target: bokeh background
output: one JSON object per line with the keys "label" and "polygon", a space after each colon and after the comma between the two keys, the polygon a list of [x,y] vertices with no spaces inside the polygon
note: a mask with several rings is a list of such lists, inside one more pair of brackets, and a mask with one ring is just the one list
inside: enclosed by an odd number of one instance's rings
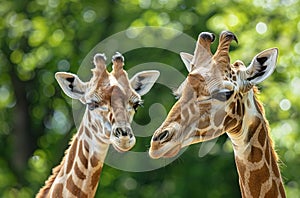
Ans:
{"label": "bokeh background", "polygon": [[[200,32],[209,31],[217,34],[226,29],[235,33],[239,39],[239,44],[231,46],[231,60],[241,59],[248,64],[254,55],[267,48],[279,47],[279,58],[275,73],[259,86],[261,91],[260,98],[265,105],[267,117],[272,128],[271,132],[280,158],[280,165],[285,187],[288,197],[300,197],[300,135],[299,131],[300,89],[300,27],[299,0],[188,0],[96,0],[90,1],[68,0],[0,0],[0,173],[0,196],[10,198],[20,197],[25,198],[34,196],[50,174],[52,168],[59,163],[71,137],[76,132],[72,112],[72,101],[63,93],[54,79],[54,73],[58,71],[68,71],[76,73],[82,61],[94,46],[109,36],[132,27],[159,26],[174,28],[196,39]],[[207,155],[199,157],[198,152],[201,144],[191,146],[174,162],[157,170],[138,173],[122,171],[105,165],[98,188],[97,197],[241,197],[231,144],[226,135],[220,137]],[[140,63],[154,61],[171,65],[186,75],[187,73],[178,55],[159,49],[142,49],[126,53],[126,70]],[[135,117],[136,123],[147,124],[149,120],[148,109],[151,104],[159,101],[168,111],[175,101],[169,88],[157,84],[145,97],[145,108],[140,108]],[[150,137],[146,138],[139,138],[135,151],[146,151],[149,147]],[[215,43],[212,48],[216,48]]]}

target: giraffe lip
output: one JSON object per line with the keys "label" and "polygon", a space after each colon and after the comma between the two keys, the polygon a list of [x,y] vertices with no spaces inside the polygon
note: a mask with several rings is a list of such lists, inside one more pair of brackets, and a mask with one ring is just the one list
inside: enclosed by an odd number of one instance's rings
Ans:
{"label": "giraffe lip", "polygon": [[175,144],[177,145],[168,146],[166,145],[156,150],[157,149],[152,150],[154,149],[150,148],[149,153],[150,157],[154,159],[157,159],[162,157],[165,158],[170,158],[175,156],[179,152],[181,148],[181,144]]}
{"label": "giraffe lip", "polygon": [[114,145],[114,149],[120,153],[123,153],[131,149],[131,147],[130,147],[127,149],[122,149],[117,146]]}
{"label": "giraffe lip", "polygon": [[165,153],[164,153],[163,157],[166,158],[170,158],[175,156],[176,155],[177,155],[181,148],[181,145],[179,144],[169,150]]}
{"label": "giraffe lip", "polygon": [[133,147],[133,145],[129,145],[127,148],[121,147],[120,146],[116,144],[112,144],[115,150],[121,153],[125,152],[129,150]]}

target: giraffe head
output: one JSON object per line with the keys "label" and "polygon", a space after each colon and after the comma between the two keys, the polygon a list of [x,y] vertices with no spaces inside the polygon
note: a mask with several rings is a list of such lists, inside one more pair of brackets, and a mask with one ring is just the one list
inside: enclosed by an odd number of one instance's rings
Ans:
{"label": "giraffe head", "polygon": [[135,138],[132,129],[130,125],[134,114],[137,109],[142,103],[141,96],[148,92],[158,78],[160,72],[152,70],[140,72],[135,75],[129,80],[126,71],[123,70],[124,58],[120,53],[116,53],[112,58],[113,64],[113,70],[109,73],[106,69],[106,58],[104,54],[95,54],[94,59],[95,68],[92,69],[93,75],[91,79],[87,82],[82,82],[77,75],[71,73],[61,72],[56,73],[55,77],[64,92],[73,99],[80,100],[83,104],[87,106],[85,119],[85,126],[92,129],[91,131],[95,132],[95,136],[100,138],[102,142],[113,145],[116,150],[122,152],[127,151],[133,147],[135,143]]}
{"label": "giraffe head", "polygon": [[230,44],[233,40],[237,42],[236,36],[232,33],[228,31],[223,31],[220,35],[217,51],[213,55],[210,49],[210,45],[214,41],[215,37],[212,33],[204,32],[199,35],[194,54],[180,53],[181,57],[189,72],[188,76],[175,93],[179,100],[174,104],[167,117],[160,127],[156,130],[152,138],[149,153],[152,158],[169,157],[175,156],[181,148],[195,143],[209,140],[217,137],[226,132],[238,134],[241,132],[241,125],[245,111],[244,105],[240,104],[252,101],[256,89],[255,85],[270,76],[274,70],[277,58],[278,50],[275,48],[265,50],[255,56],[247,68],[241,60],[230,65],[229,49]]}

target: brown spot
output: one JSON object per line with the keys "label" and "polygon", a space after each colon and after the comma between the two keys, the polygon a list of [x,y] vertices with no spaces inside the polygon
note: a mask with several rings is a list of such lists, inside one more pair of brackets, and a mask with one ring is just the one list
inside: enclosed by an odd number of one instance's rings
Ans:
{"label": "brown spot", "polygon": [[251,162],[258,162],[262,160],[263,154],[263,153],[261,149],[254,146],[252,146],[251,149],[251,151],[248,157],[248,160]]}
{"label": "brown spot", "polygon": [[273,179],[271,189],[265,194],[265,198],[274,198],[278,197],[278,189],[275,181]]}
{"label": "brown spot", "polygon": [[241,117],[243,117],[245,112],[245,106],[242,102],[241,109]]}
{"label": "brown spot", "polygon": [[[187,80],[189,81],[187,81],[197,93],[198,91],[202,86],[203,88],[203,85],[205,81],[205,79],[199,74],[189,74]],[[203,89],[202,91],[204,91]]]}
{"label": "brown spot", "polygon": [[92,188],[93,190],[98,184],[99,180],[102,169],[102,166],[100,166],[98,170],[95,172],[94,173],[92,176],[91,182]]}
{"label": "brown spot", "polygon": [[247,107],[250,108],[251,108],[251,103],[249,99],[248,98],[246,104],[247,102]]}
{"label": "brown spot", "polygon": [[200,120],[198,124],[198,128],[201,129],[208,128],[206,127],[210,126],[210,120],[209,116],[207,116],[203,119],[200,119]]}
{"label": "brown spot", "polygon": [[94,132],[97,132],[98,131],[95,125],[93,124],[92,123],[91,127]]}
{"label": "brown spot", "polygon": [[178,122],[176,123],[180,123],[181,119],[181,108],[180,103],[181,102],[177,101],[170,111],[168,116],[166,120]]}
{"label": "brown spot", "polygon": [[89,153],[89,145],[87,141],[85,140],[83,140],[84,147],[87,153]]}
{"label": "brown spot", "polygon": [[272,168],[274,174],[278,179],[280,177],[280,173],[279,168],[277,164],[277,163],[274,151],[272,150],[271,158]]}
{"label": "brown spot", "polygon": [[[87,136],[87,137],[91,139],[91,134],[87,127],[85,127],[85,133]],[[93,124],[92,127],[94,126]]]}
{"label": "brown spot", "polygon": [[239,99],[235,101],[237,102],[236,103],[237,115],[242,116],[241,103]]}
{"label": "brown spot", "polygon": [[235,127],[237,123],[237,119],[233,118],[229,116],[226,116],[225,119],[224,123],[225,131],[229,132],[233,132],[231,131],[230,130]]}
{"label": "brown spot", "polygon": [[279,185],[279,191],[283,198],[284,196],[285,198],[285,191],[283,187],[283,185],[281,182]]}
{"label": "brown spot", "polygon": [[112,122],[113,120],[113,114],[111,112],[109,115],[109,121]]}
{"label": "brown spot", "polygon": [[87,112],[87,114],[88,122],[91,123],[91,117],[90,112]]}
{"label": "brown spot", "polygon": [[208,130],[205,134],[205,136],[202,136],[207,140],[209,140],[213,138],[217,137],[222,134],[222,131],[224,130],[212,128]]}
{"label": "brown spot", "polygon": [[227,113],[223,110],[218,111],[215,115],[214,120],[214,122],[216,127],[219,127],[222,123],[226,114]]}
{"label": "brown spot", "polygon": [[195,109],[194,104],[191,104],[190,106],[190,110],[192,114],[195,114],[196,110]]}
{"label": "brown spot", "polygon": [[239,180],[240,184],[243,184],[240,186],[244,186],[245,184],[245,177],[246,167],[244,163],[236,157],[235,158],[235,159],[238,171],[240,182]]}
{"label": "brown spot", "polygon": [[236,81],[236,76],[235,75],[232,77],[233,81]]}
{"label": "brown spot", "polygon": [[183,118],[184,118],[183,122],[185,122],[189,120],[189,113],[187,109],[184,109],[184,111],[183,109],[181,113]]}
{"label": "brown spot", "polygon": [[195,136],[200,138],[201,137],[205,136],[203,137],[205,137],[207,133],[207,131],[196,130],[198,131],[195,132]]}
{"label": "brown spot", "polygon": [[73,166],[74,160],[76,155],[77,149],[77,145],[78,141],[76,137],[73,142],[69,151],[68,152],[68,160],[66,161],[67,165],[66,173],[68,174]]}
{"label": "brown spot", "polygon": [[53,197],[58,198],[63,198],[62,194],[63,192],[63,184],[59,184],[61,183],[57,184],[54,186],[54,188],[52,194]]}
{"label": "brown spot", "polygon": [[70,192],[77,197],[83,198],[87,198],[87,194],[86,194],[77,186],[76,185],[73,180],[71,175],[67,180],[66,187],[69,191]]}
{"label": "brown spot", "polygon": [[88,168],[88,161],[86,157],[83,153],[82,141],[80,141],[78,153],[78,156],[81,162],[84,166],[86,168]]}
{"label": "brown spot", "polygon": [[233,116],[236,112],[236,106],[234,102],[232,102],[229,107],[232,111]]}
{"label": "brown spot", "polygon": [[268,167],[267,167],[265,163],[262,168],[255,170],[250,172],[249,184],[250,192],[253,197],[259,197],[259,196],[261,189],[261,184],[262,184],[268,180],[270,176]]}
{"label": "brown spot", "polygon": [[75,167],[74,168],[75,174],[76,174],[78,178],[84,180],[82,179],[86,179],[86,175],[82,172],[78,166],[78,165],[79,164],[75,163]]}
{"label": "brown spot", "polygon": [[83,132],[83,126],[80,126],[78,133],[78,136],[81,136]]}
{"label": "brown spot", "polygon": [[261,123],[259,118],[258,117],[254,117],[254,119],[251,123],[248,129],[248,136],[246,141],[249,142],[254,135],[257,130],[257,129],[260,125]]}
{"label": "brown spot", "polygon": [[180,123],[181,119],[181,115],[179,113],[175,115],[177,116],[175,118],[174,116],[174,121],[178,123]]}
{"label": "brown spot", "polygon": [[95,154],[95,152],[92,157],[91,156],[90,160],[92,167],[96,167],[97,166],[99,161]]}
{"label": "brown spot", "polygon": [[266,130],[265,132],[264,127],[261,127],[261,129],[258,135],[258,140],[261,146],[263,147],[265,143],[266,139]]}

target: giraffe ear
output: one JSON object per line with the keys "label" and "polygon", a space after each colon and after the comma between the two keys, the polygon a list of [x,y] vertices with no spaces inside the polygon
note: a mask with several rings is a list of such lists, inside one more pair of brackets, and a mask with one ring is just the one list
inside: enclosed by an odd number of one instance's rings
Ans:
{"label": "giraffe ear", "polygon": [[272,48],[263,51],[256,55],[253,59],[251,63],[247,68],[245,72],[246,74],[246,80],[250,82],[252,85],[257,84],[263,81],[271,75],[275,69],[278,55],[278,49],[276,48]]}
{"label": "giraffe ear", "polygon": [[181,51],[180,56],[186,67],[189,73],[191,70],[191,64],[193,57],[194,56],[188,53],[182,52]]}
{"label": "giraffe ear", "polygon": [[160,72],[155,70],[150,70],[146,71],[143,71],[136,74],[130,79],[130,83],[132,88],[141,96],[142,96],[149,92],[152,87],[157,80],[160,74]]}
{"label": "giraffe ear", "polygon": [[73,99],[78,99],[82,98],[85,92],[85,90],[86,84],[81,81],[77,75],[71,73],[63,72],[57,72],[55,75],[55,77],[58,83],[66,95],[67,95]]}

